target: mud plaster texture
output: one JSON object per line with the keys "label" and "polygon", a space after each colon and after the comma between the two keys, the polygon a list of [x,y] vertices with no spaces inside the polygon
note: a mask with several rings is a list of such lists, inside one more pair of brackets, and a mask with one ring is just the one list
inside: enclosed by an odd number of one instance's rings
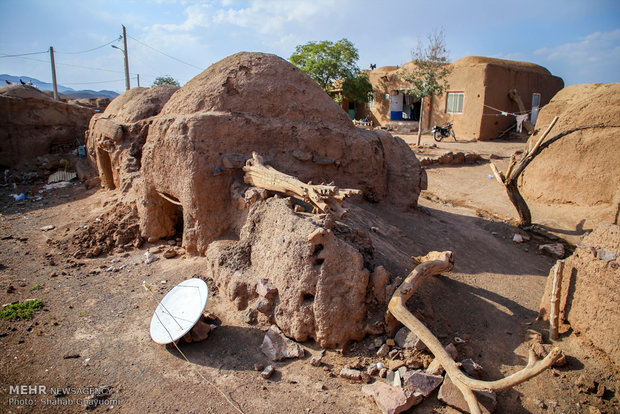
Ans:
{"label": "mud plaster texture", "polygon": [[183,246],[190,254],[204,254],[210,242],[229,231],[238,232],[247,213],[242,197],[247,187],[243,182],[242,167],[253,151],[259,153],[270,166],[306,182],[334,182],[338,187],[361,189],[366,199],[377,202],[387,201],[399,207],[410,208],[415,207],[425,176],[416,157],[403,140],[383,131],[367,131],[356,128],[344,112],[315,82],[293,65],[275,55],[243,52],[229,57],[213,65],[175,92],[149,126],[145,144],[142,148],[141,175],[138,209],[142,236],[153,240],[171,237],[179,230],[179,221],[182,216]]}
{"label": "mud plaster texture", "polygon": [[[620,324],[620,310],[618,306],[620,286],[620,227],[616,225],[603,225],[584,238],[573,255],[565,259],[560,298],[560,320],[565,322],[609,356],[616,366],[620,368]],[[548,320],[554,271],[552,269],[549,275],[545,291],[541,303],[540,316]]]}
{"label": "mud plaster texture", "polygon": [[0,88],[0,165],[2,169],[15,167],[21,161],[54,152],[55,147],[73,143],[71,149],[75,149],[82,141],[88,126],[89,120],[95,112],[92,108],[56,101],[34,87],[23,85],[8,85]]}
{"label": "mud plaster texture", "polygon": [[91,119],[87,136],[87,148],[89,159],[97,166],[103,187],[110,189],[120,188],[124,193],[129,190],[141,167],[142,147],[147,137],[148,127],[152,121],[152,117],[158,114],[170,97],[178,88],[169,85],[150,88],[133,88],[113,100],[102,114],[97,114]]}
{"label": "mud plaster texture", "polygon": [[530,138],[528,145],[532,147],[555,116],[560,118],[549,135],[550,138],[560,133],[577,127],[595,125],[603,123],[607,127],[588,129],[573,133],[561,138],[542,151],[523,172],[520,179],[520,189],[524,197],[528,200],[560,206],[571,206],[575,209],[586,207],[590,208],[588,216],[589,224],[593,227],[603,224],[612,223],[618,224],[618,211],[620,203],[620,187],[617,182],[620,173],[620,84],[587,84],[570,86],[560,91],[540,112],[537,123],[538,132]]}

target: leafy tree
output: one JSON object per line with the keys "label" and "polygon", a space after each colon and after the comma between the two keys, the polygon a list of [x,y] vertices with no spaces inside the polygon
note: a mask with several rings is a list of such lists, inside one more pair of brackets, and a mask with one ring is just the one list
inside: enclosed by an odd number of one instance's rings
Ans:
{"label": "leafy tree", "polygon": [[335,43],[330,41],[310,42],[303,45],[296,46],[295,51],[290,57],[290,61],[313,79],[326,91],[332,88],[335,80],[352,78],[356,78],[359,72],[359,69],[356,63],[359,58],[358,51],[350,41],[344,38]]}
{"label": "leafy tree", "polygon": [[171,85],[175,86],[180,87],[180,83],[175,79],[172,77],[168,75],[164,76],[161,76],[156,78],[152,86]]}
{"label": "leafy tree", "polygon": [[451,68],[448,62],[448,55],[445,43],[445,36],[443,30],[432,32],[426,36],[427,43],[423,44],[420,40],[417,47],[412,53],[414,66],[411,70],[401,72],[401,77],[413,86],[406,92],[421,98],[421,109],[417,141],[417,145],[420,146],[422,119],[425,97],[443,94],[449,87],[447,80],[447,76],[451,73]]}
{"label": "leafy tree", "polygon": [[364,73],[360,73],[355,77],[349,77],[344,80],[342,84],[342,88],[343,94],[347,99],[357,102],[365,103],[369,102],[370,94],[373,89],[372,85],[369,80],[368,75]]}

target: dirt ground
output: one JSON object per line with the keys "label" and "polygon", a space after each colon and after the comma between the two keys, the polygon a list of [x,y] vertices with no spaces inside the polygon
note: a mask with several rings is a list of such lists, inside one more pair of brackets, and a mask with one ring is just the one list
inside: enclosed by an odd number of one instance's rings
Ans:
{"label": "dirt ground", "polygon": [[[252,326],[212,284],[204,258],[182,256],[161,260],[145,265],[145,251],[157,252],[160,244],[118,249],[97,258],[72,257],[71,241],[96,223],[110,207],[110,192],[77,185],[42,193],[40,200],[15,201],[8,195],[30,189],[36,194],[41,184],[24,187],[0,187],[0,303],[10,303],[31,298],[43,299],[45,306],[31,321],[0,321],[0,342],[3,354],[0,363],[0,412],[83,412],[95,386],[110,390],[96,411],[215,413],[243,413],[380,413],[376,404],[361,393],[362,384],[336,377],[343,365],[388,361],[377,356],[370,336],[344,350],[327,350],[322,368],[310,365],[310,358],[321,351],[312,341],[302,344],[306,351],[305,358],[275,363],[276,375],[265,380],[254,369],[254,364],[270,364],[259,348],[268,325],[262,322]],[[519,245],[511,241],[516,230],[508,221],[516,215],[498,183],[492,178],[488,165],[435,167],[427,169],[429,184],[416,211],[402,212],[367,202],[353,206],[349,218],[370,227],[373,246],[384,246],[386,268],[403,277],[416,265],[411,256],[425,255],[429,250],[453,250],[457,261],[454,271],[428,280],[409,303],[410,309],[423,315],[427,324],[446,346],[458,336],[466,341],[458,345],[459,359],[472,358],[485,368],[485,379],[496,379],[519,370],[526,362],[528,349],[525,339],[528,329],[539,331],[548,342],[547,327],[535,320],[548,273],[555,260],[537,253],[538,238]],[[567,356],[568,365],[549,370],[528,382],[498,394],[498,413],[619,413],[618,372],[610,362],[574,332],[568,330],[557,342]],[[180,345],[189,363],[175,349],[154,344],[149,335],[150,320],[157,303],[174,285],[193,276],[206,279],[211,290],[207,310],[216,314],[221,322],[206,342]],[[425,154],[446,147],[497,157],[500,164],[524,143],[511,141],[446,143],[425,150]],[[438,401],[435,394],[410,412],[457,413]],[[574,385],[581,375],[594,380],[600,392],[583,393]],[[44,386],[47,394],[17,394],[12,386]],[[70,388],[62,395],[54,395],[51,388]],[[157,288],[149,293],[142,286],[144,280]],[[432,137],[425,135],[423,143],[431,144]],[[40,230],[52,224],[53,230]]]}

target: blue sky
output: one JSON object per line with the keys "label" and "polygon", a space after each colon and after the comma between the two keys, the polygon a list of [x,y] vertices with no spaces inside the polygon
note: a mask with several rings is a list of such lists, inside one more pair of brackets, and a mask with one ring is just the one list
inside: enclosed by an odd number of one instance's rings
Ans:
{"label": "blue sky", "polygon": [[427,1],[423,0],[392,1],[362,0],[215,0],[211,1],[171,0],[146,1],[116,0],[91,1],[87,0],[0,0],[0,73],[34,77],[44,81],[52,81],[48,53],[9,58],[1,56],[46,51],[53,45],[56,52],[58,82],[76,89],[99,89],[124,90],[122,53],[108,45],[88,53],[70,54],[101,46],[116,39],[121,33],[121,24],[127,26],[129,58],[132,86],[136,85],[135,74],[140,74],[141,86],[150,86],[156,76],[169,75],[184,83],[220,59],[240,51],[272,52],[288,60],[296,45],[313,40],[338,40],[345,37],[354,43],[360,54],[359,66],[366,69],[371,62],[378,66],[401,65],[411,59],[411,51],[427,33],[443,28],[451,60],[473,55],[528,61],[547,67],[553,74],[562,77],[567,85],[597,82],[620,82],[620,0],[523,0],[518,2],[470,0]]}

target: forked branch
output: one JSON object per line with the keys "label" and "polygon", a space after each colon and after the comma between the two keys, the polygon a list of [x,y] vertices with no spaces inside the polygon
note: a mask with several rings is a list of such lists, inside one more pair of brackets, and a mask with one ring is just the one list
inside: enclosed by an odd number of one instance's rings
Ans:
{"label": "forked branch", "polygon": [[388,306],[389,312],[420,338],[443,367],[454,383],[463,394],[472,414],[481,413],[474,391],[499,391],[513,387],[539,374],[553,365],[562,355],[560,348],[554,348],[543,360],[538,360],[534,352],[530,350],[528,363],[526,367],[515,373],[502,379],[494,381],[482,381],[470,377],[460,370],[457,364],[446,351],[440,342],[425,325],[420,322],[406,307],[406,302],[426,278],[452,270],[454,263],[454,256],[452,252],[431,252],[426,257],[418,258],[421,262],[409,275],[395,292]]}

